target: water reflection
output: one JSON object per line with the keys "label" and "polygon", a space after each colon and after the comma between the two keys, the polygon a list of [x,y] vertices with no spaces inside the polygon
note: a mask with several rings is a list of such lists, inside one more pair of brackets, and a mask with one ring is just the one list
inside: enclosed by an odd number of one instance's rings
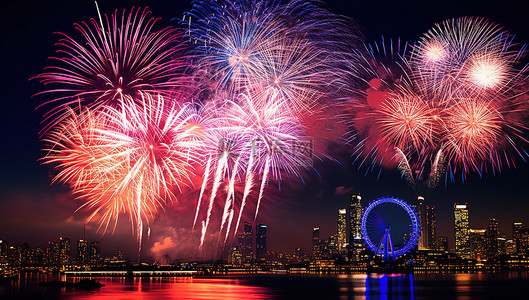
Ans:
{"label": "water reflection", "polygon": [[95,278],[106,286],[96,291],[82,291],[67,293],[65,299],[124,299],[128,300],[143,299],[241,299],[250,300],[271,299],[271,293],[269,289],[262,287],[258,287],[245,284],[244,280],[236,279],[218,279],[194,278],[189,277],[185,278],[134,278],[130,279],[124,278]]}
{"label": "water reflection", "polygon": [[414,283],[412,274],[372,274],[366,277],[365,284],[366,286],[365,299],[386,299],[390,298],[403,299],[414,299]]}

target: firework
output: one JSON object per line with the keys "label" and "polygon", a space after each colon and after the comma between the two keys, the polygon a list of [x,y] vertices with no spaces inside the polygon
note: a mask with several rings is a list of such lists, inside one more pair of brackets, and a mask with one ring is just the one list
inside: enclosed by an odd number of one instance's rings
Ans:
{"label": "firework", "polygon": [[149,17],[150,11],[139,9],[132,10],[127,15],[124,10],[121,15],[117,11],[109,17],[105,15],[105,23],[100,16],[100,24],[94,18],[87,23],[74,24],[77,30],[82,36],[81,40],[61,33],[62,38],[58,42],[60,57],[51,58],[59,62],[59,66],[48,67],[45,72],[35,77],[50,88],[43,92],[59,95],[44,104],[56,104],[47,114],[47,118],[57,118],[48,128],[61,120],[60,114],[67,107],[81,102],[83,106],[93,109],[104,106],[117,106],[126,97],[137,99],[141,98],[140,91],[169,96],[174,89],[184,85],[182,74],[187,65],[183,52],[185,48],[177,29],[169,27],[159,30],[154,29],[158,19]]}
{"label": "firework", "polygon": [[48,145],[48,153],[44,159],[46,163],[54,164],[60,171],[54,180],[69,184],[75,194],[86,203],[81,206],[93,210],[87,221],[97,218],[104,233],[112,221],[117,225],[118,217],[121,213],[128,214],[132,223],[136,225],[140,249],[143,226],[143,222],[148,222],[154,218],[161,207],[168,201],[175,199],[174,189],[180,189],[190,184],[190,177],[199,158],[195,153],[200,146],[194,121],[195,113],[187,106],[166,103],[162,96],[154,97],[148,94],[142,94],[142,98],[137,100],[125,100],[120,108],[107,108],[95,111],[84,109],[79,113],[69,108],[69,117],[54,128],[44,140]]}
{"label": "firework", "polygon": [[[510,165],[512,159],[507,151],[511,146],[519,154],[514,138],[519,138],[525,127],[515,115],[525,110],[520,103],[520,97],[525,91],[526,68],[519,68],[519,60],[525,48],[517,49],[510,34],[497,25],[480,18],[460,18],[446,21],[436,25],[408,52],[394,51],[392,42],[387,48],[383,42],[380,47],[376,44],[367,48],[369,50],[359,65],[363,82],[368,84],[366,93],[359,93],[365,100],[359,102],[358,97],[347,104],[353,112],[353,140],[356,144],[354,154],[362,158],[361,165],[369,158],[373,158],[372,169],[375,162],[389,166],[397,166],[408,181],[413,185],[424,178],[430,187],[435,186],[445,169],[453,173],[459,171],[464,176],[472,171],[480,173],[490,167],[499,171],[504,160]],[[388,158],[394,162],[387,164]]]}
{"label": "firework", "polygon": [[[219,108],[223,109],[215,119],[214,135],[221,139],[216,143],[220,146],[209,158],[195,216],[200,212],[206,182],[210,182],[211,188],[205,217],[202,226],[201,244],[203,243],[211,218],[218,191],[227,177],[227,194],[221,228],[225,225],[231,228],[235,210],[234,205],[235,199],[234,184],[239,178],[243,181],[244,189],[235,228],[236,233],[251,192],[254,188],[258,189],[255,214],[256,219],[265,189],[269,181],[280,182],[286,177],[295,176],[301,177],[301,171],[311,162],[311,140],[303,135],[303,128],[287,107],[287,101],[280,97],[278,93],[268,93],[261,91],[251,91],[242,94],[235,100],[225,100]],[[231,233],[227,229],[225,239]]]}
{"label": "firework", "polygon": [[495,152],[501,147],[500,136],[503,135],[502,129],[504,121],[501,115],[491,103],[482,100],[468,99],[459,99],[458,104],[447,111],[446,124],[448,133],[445,139],[446,151],[449,158],[454,164],[460,164],[465,172],[474,171],[481,172],[484,163],[495,163]]}
{"label": "firework", "polygon": [[434,143],[434,135],[436,122],[433,111],[426,102],[419,96],[409,91],[404,91],[397,93],[390,93],[382,104],[376,119],[382,136],[391,144],[403,149],[413,148],[413,150],[418,152]]}
{"label": "firework", "polygon": [[452,19],[438,24],[424,35],[414,48],[410,56],[410,64],[413,71],[413,76],[423,93],[427,94],[441,102],[446,101],[451,102],[461,96],[474,96],[486,93],[490,94],[506,93],[514,88],[519,78],[519,72],[515,67],[519,60],[524,48],[517,50],[511,34],[498,25],[481,18],[467,18]]}

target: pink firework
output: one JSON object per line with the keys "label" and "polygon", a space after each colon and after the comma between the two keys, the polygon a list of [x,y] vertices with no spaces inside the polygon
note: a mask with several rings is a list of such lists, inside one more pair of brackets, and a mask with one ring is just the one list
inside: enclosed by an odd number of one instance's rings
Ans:
{"label": "pink firework", "polygon": [[46,163],[55,165],[60,171],[54,180],[69,184],[76,195],[85,202],[82,206],[93,211],[87,220],[98,219],[101,227],[105,232],[110,223],[114,221],[114,229],[121,213],[128,214],[132,223],[136,225],[140,250],[144,221],[149,223],[166,202],[176,199],[173,192],[190,184],[190,177],[199,158],[196,153],[200,146],[194,121],[195,113],[189,107],[166,103],[161,96],[155,97],[142,93],[142,98],[135,100],[125,100],[119,108],[108,107],[95,111],[84,109],[77,113],[70,109],[68,117],[54,128],[45,138],[48,153],[44,159]]}
{"label": "pink firework", "polygon": [[94,18],[88,23],[75,24],[76,29],[82,36],[81,40],[61,33],[62,37],[57,44],[60,49],[56,52],[62,56],[51,59],[58,61],[59,65],[46,68],[45,72],[35,77],[50,88],[42,93],[51,93],[58,96],[44,104],[55,104],[56,106],[48,112],[47,118],[58,118],[45,129],[60,121],[60,115],[64,108],[79,103],[93,110],[105,104],[116,107],[125,96],[136,99],[141,97],[138,93],[145,92],[169,96],[174,88],[184,85],[181,74],[187,66],[183,52],[185,48],[181,40],[181,36],[175,28],[169,27],[159,30],[154,29],[158,19],[150,18],[148,9],[132,9],[128,15],[124,10],[120,15],[117,11],[109,17],[105,15],[105,23],[100,15],[99,24]]}
{"label": "pink firework", "polygon": [[496,157],[496,152],[502,147],[501,142],[503,133],[502,128],[504,121],[501,115],[491,103],[486,101],[473,99],[459,99],[457,105],[448,109],[445,123],[448,131],[444,142],[449,159],[456,165],[460,165],[465,172],[475,171],[480,172],[484,163],[495,163]]}
{"label": "pink firework", "polygon": [[229,235],[236,210],[234,185],[236,180],[243,181],[244,189],[235,228],[236,232],[253,188],[257,188],[257,197],[255,215],[257,217],[266,186],[270,180],[281,182],[285,177],[296,176],[301,176],[301,172],[311,161],[311,140],[303,136],[303,128],[288,108],[287,102],[276,93],[269,93],[251,90],[247,93],[240,95],[236,101],[227,101],[220,105],[222,109],[215,121],[217,128],[213,131],[220,130],[230,135],[225,136],[236,139],[229,142],[230,147],[219,147],[217,152],[209,160],[197,208],[196,217],[201,209],[202,199],[207,183],[210,182],[210,192],[206,215],[202,224],[201,246],[204,241],[212,215],[212,211],[217,197],[217,193],[227,177],[227,192],[221,226],[222,231],[226,225],[226,239]]}
{"label": "pink firework", "polygon": [[520,72],[515,68],[525,48],[517,50],[511,34],[498,25],[481,18],[466,17],[449,20],[436,24],[434,28],[428,31],[414,47],[409,59],[413,77],[418,87],[427,95],[435,101],[453,103],[454,98],[478,96],[483,93],[495,93],[504,94],[510,91],[520,83]]}
{"label": "pink firework", "polygon": [[376,122],[383,138],[396,147],[403,149],[412,149],[413,151],[420,152],[424,149],[434,144],[436,139],[435,135],[437,130],[436,125],[437,121],[434,113],[426,101],[416,94],[410,91],[401,91],[403,92],[390,93],[383,103],[377,115]]}

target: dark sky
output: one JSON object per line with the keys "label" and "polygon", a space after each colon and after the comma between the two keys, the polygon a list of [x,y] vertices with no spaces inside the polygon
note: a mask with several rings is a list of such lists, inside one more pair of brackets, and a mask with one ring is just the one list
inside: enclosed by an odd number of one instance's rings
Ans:
{"label": "dark sky", "polygon": [[[33,247],[45,247],[48,240],[57,240],[59,236],[69,236],[75,241],[83,235],[83,212],[72,214],[80,203],[72,200],[67,189],[58,185],[50,186],[50,169],[38,161],[43,155],[38,135],[44,110],[36,108],[46,97],[31,97],[43,87],[39,83],[28,79],[38,74],[48,64],[47,57],[53,56],[57,39],[53,32],[74,33],[73,23],[97,17],[94,1],[2,1],[0,8],[2,15],[0,19],[0,160],[0,237],[15,245],[26,241]],[[408,200],[415,199],[419,192],[413,190],[402,180],[396,171],[384,170],[377,182],[377,172],[364,175],[364,171],[350,165],[351,160],[338,154],[341,164],[327,162],[316,166],[322,177],[308,175],[307,186],[294,186],[277,194],[265,204],[259,220],[269,225],[269,248],[276,250],[289,250],[301,246],[309,252],[312,226],[319,226],[324,239],[336,231],[337,210],[347,205],[351,192],[361,192],[365,204],[381,196],[392,195]],[[529,42],[529,29],[524,1],[436,1],[426,5],[424,1],[363,1],[326,1],[332,10],[354,18],[362,28],[368,41],[379,41],[382,35],[387,38],[400,38],[412,43],[435,23],[450,18],[468,15],[485,17],[501,24],[516,34],[518,43]],[[506,170],[499,174],[471,175],[465,183],[451,183],[423,195],[437,207],[438,235],[448,236],[453,242],[453,202],[468,202],[470,209],[470,220],[472,228],[484,228],[490,217],[496,217],[500,224],[500,230],[510,236],[512,221],[521,221],[529,225],[529,200],[527,184],[529,177],[529,166],[520,159],[517,170]],[[152,224],[153,234],[146,250],[155,242],[163,242],[158,247],[173,246],[185,252],[192,244],[185,234],[189,231],[189,210],[171,207]],[[155,16],[162,17],[161,25],[170,25],[172,18],[180,18],[183,11],[190,9],[190,2],[183,1],[100,1],[99,5],[103,13],[110,13],[114,10],[148,5]],[[107,234],[103,237],[90,226],[85,236],[90,240],[101,240],[104,254],[108,255],[117,250],[124,250],[127,257],[135,257],[135,241],[127,218],[123,218],[114,235]],[[169,235],[174,237],[169,243],[163,237]]]}

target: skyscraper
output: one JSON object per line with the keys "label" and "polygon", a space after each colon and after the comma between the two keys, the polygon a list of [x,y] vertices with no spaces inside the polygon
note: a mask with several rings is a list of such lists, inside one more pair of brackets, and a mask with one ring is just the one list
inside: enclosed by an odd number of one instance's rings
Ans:
{"label": "skyscraper", "polygon": [[263,224],[259,224],[257,225],[256,226],[256,258],[258,261],[262,261],[266,260],[267,248],[267,226]]}
{"label": "skyscraper", "polygon": [[418,249],[421,250],[428,249],[427,223],[426,216],[426,206],[424,202],[424,197],[420,196],[418,196],[416,205],[412,205],[415,209],[416,214],[419,219],[420,227],[420,236],[418,240]]}
{"label": "skyscraper", "polygon": [[346,233],[347,227],[347,210],[345,209],[339,209],[338,211],[337,226],[337,245],[338,251],[340,254],[348,252],[347,251],[347,237]]}
{"label": "skyscraper", "polygon": [[516,246],[516,253],[520,255],[521,253],[522,252],[518,250],[523,248],[522,247],[521,244],[522,240],[521,236],[522,238],[523,223],[519,222],[514,222],[513,225],[512,234],[513,236],[513,240]]}
{"label": "skyscraper", "polygon": [[243,263],[252,263],[254,260],[254,254],[252,244],[253,246],[252,224],[248,222],[244,222],[244,232],[239,235],[239,251],[241,252]]}
{"label": "skyscraper", "polygon": [[96,241],[92,241],[90,244],[90,264],[93,266],[97,266],[99,263],[101,258],[100,251],[100,242]]}
{"label": "skyscraper", "polygon": [[322,257],[321,248],[321,244],[319,232],[319,227],[314,227],[312,237],[313,237],[312,241],[313,251],[313,255],[314,259],[321,259]]}
{"label": "skyscraper", "polygon": [[455,203],[454,206],[455,228],[455,245],[456,253],[463,258],[470,258],[469,232],[469,218],[467,204],[459,204]]}
{"label": "skyscraper", "polygon": [[59,265],[61,266],[68,265],[70,262],[71,249],[70,238],[66,238],[60,237],[59,244]]}
{"label": "skyscraper", "polygon": [[89,252],[88,241],[84,240],[80,240],[78,241],[77,250],[77,264],[80,266],[85,266],[88,264],[89,260]]}
{"label": "skyscraper", "polygon": [[431,205],[427,205],[426,208],[426,231],[427,245],[428,249],[434,250],[437,249],[436,244],[437,237],[436,236],[436,225],[435,210],[435,206]]}
{"label": "skyscraper", "polygon": [[0,240],[0,263],[5,262],[3,261],[7,262],[8,256],[8,249],[9,249],[7,241]]}
{"label": "skyscraper", "polygon": [[449,237],[443,236],[439,236],[437,240],[437,250],[447,252],[449,251],[448,238]]}
{"label": "skyscraper", "polygon": [[48,265],[54,267],[58,267],[59,265],[59,255],[60,257],[59,245],[55,242],[49,242],[48,248],[47,251]]}
{"label": "skyscraper", "polygon": [[479,261],[485,260],[486,258],[485,246],[486,244],[486,230],[484,229],[471,229],[469,230],[470,246],[470,254],[471,252],[470,258],[475,259]]}
{"label": "skyscraper", "polygon": [[362,240],[361,231],[361,223],[362,213],[361,198],[360,194],[353,194],[350,201],[350,212],[349,210],[350,216],[350,230],[349,243],[353,245],[355,240]]}
{"label": "skyscraper", "polygon": [[489,224],[487,229],[486,246],[486,251],[487,259],[490,259],[495,257],[498,253],[498,239],[499,235],[498,230],[498,223],[496,219],[492,218],[489,220]]}

